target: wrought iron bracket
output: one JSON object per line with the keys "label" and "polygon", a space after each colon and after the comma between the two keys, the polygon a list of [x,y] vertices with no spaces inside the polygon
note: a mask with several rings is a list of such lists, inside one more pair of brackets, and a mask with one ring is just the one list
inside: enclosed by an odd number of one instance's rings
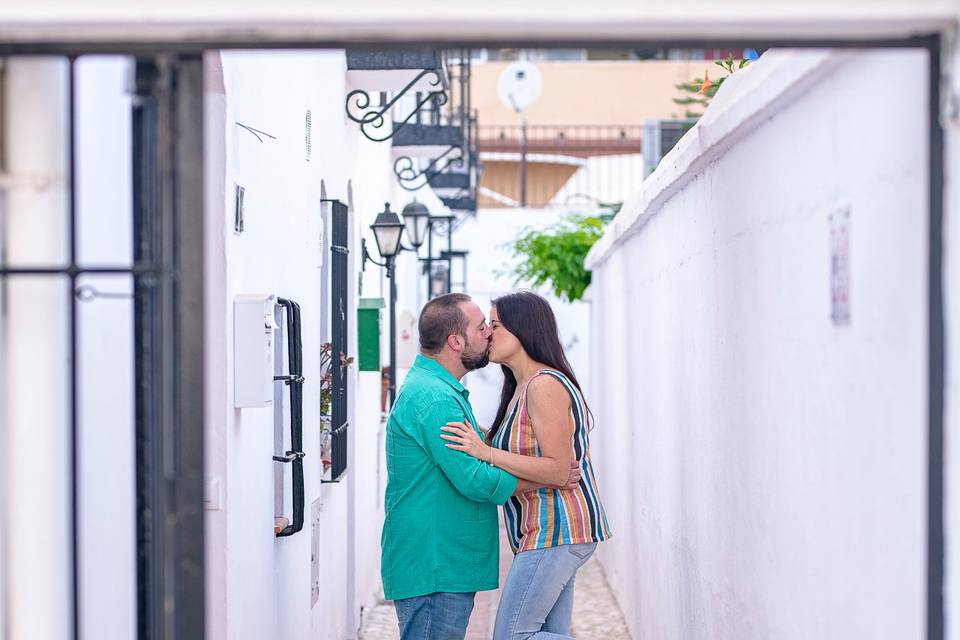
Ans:
{"label": "wrought iron bracket", "polygon": [[[360,125],[360,130],[367,139],[376,142],[383,142],[390,139],[418,113],[427,104],[435,100],[437,107],[447,104],[448,96],[443,86],[443,80],[439,70],[427,69],[420,73],[403,88],[392,96],[390,100],[378,107],[373,107],[370,95],[366,90],[357,89],[346,94],[345,111],[348,118]],[[371,132],[386,128],[387,124],[386,116],[397,103],[422,79],[432,75],[429,86],[440,88],[438,90],[427,93],[425,97],[419,100],[412,111],[400,121],[394,120],[387,133],[380,135]]]}
{"label": "wrought iron bracket", "polygon": [[442,172],[451,167],[463,167],[463,148],[459,145],[452,145],[437,157],[432,159],[428,165],[422,169],[416,169],[414,159],[408,156],[401,156],[395,160],[393,169],[401,187],[408,191],[416,191],[427,185],[431,177]]}

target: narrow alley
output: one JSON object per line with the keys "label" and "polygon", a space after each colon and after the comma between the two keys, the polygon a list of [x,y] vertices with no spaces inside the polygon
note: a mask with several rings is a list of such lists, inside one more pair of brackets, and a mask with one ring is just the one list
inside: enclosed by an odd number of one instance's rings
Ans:
{"label": "narrow alley", "polygon": [[960,12],[954,0],[580,2],[486,0],[481,3],[176,0],[0,2],[0,640],[399,640],[398,620],[442,610],[456,637],[492,640],[499,598],[541,631],[568,626],[570,579],[576,582],[570,637],[589,640],[960,640],[960,155]]}

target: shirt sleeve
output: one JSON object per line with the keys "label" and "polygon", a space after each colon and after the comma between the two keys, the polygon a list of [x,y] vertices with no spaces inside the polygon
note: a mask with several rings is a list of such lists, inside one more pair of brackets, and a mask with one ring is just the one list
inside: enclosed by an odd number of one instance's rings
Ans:
{"label": "shirt sleeve", "polygon": [[463,452],[446,447],[447,441],[441,438],[441,429],[447,422],[464,421],[466,417],[462,409],[453,402],[442,401],[431,404],[420,415],[420,429],[428,456],[439,466],[456,489],[469,499],[479,502],[491,502],[495,504],[504,504],[514,493],[518,480],[512,474],[477,459]]}

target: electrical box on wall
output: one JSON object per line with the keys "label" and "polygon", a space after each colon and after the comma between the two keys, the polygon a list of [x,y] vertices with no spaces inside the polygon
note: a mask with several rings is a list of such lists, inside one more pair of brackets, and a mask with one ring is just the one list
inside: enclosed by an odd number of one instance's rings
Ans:
{"label": "electrical box on wall", "polygon": [[239,408],[252,408],[270,406],[273,400],[274,350],[274,336],[276,325],[274,318],[275,296],[262,294],[244,294],[234,297],[234,407]]}

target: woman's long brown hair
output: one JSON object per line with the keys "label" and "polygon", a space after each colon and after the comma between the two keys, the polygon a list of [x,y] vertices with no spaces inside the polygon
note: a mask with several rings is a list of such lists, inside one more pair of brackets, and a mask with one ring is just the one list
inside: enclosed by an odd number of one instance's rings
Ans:
{"label": "woman's long brown hair", "polygon": [[[518,339],[522,347],[529,357],[563,373],[582,394],[582,390],[567,359],[560,339],[556,318],[547,300],[532,291],[519,290],[494,299],[491,304],[497,309],[499,323]],[[511,369],[505,365],[501,365],[504,377],[504,381],[496,417],[487,434],[487,440],[491,442],[501,427],[517,386],[517,381]]]}

